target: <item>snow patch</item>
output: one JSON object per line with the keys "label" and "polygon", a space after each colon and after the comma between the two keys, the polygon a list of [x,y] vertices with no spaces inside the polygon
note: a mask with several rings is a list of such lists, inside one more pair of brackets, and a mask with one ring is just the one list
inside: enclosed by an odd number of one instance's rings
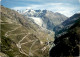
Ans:
{"label": "snow patch", "polygon": [[31,9],[27,10],[29,9],[26,10],[22,13],[26,14],[25,13],[29,14],[30,13],[32,15],[34,15],[35,11]]}

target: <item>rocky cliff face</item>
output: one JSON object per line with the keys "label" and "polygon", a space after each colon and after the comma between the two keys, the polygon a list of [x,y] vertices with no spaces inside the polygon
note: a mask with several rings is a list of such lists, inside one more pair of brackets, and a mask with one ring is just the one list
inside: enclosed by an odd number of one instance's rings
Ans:
{"label": "rocky cliff face", "polygon": [[37,25],[31,20],[26,17],[23,16],[17,12],[13,10],[6,8],[2,6],[1,5],[1,10],[3,11],[0,11],[1,15],[1,21],[0,19],[1,24],[0,22],[1,26],[1,52],[0,54],[6,54],[3,56],[14,57],[30,57],[28,56],[32,57],[30,56],[35,57],[47,57],[49,56],[49,52],[48,54],[51,45],[49,44],[48,43],[55,40],[53,39],[54,35],[53,35],[54,33],[48,30],[42,28]]}
{"label": "rocky cliff face", "polygon": [[[80,48],[79,50],[80,46],[80,42],[79,44],[80,40],[80,17],[77,17],[75,18],[75,19],[74,19],[70,19],[70,22],[74,22],[76,22],[74,24],[72,23],[73,24],[73,25],[68,28],[66,32],[68,32],[58,37],[56,37],[55,42],[54,40],[55,45],[50,51],[50,57],[61,57],[59,56],[64,57],[64,56],[67,57],[73,57],[80,56],[79,51],[80,53]],[[76,16],[80,16],[78,13]],[[75,16],[74,14],[73,18]],[[67,24],[72,24],[70,23]],[[77,19],[76,18],[77,18],[79,19]],[[72,21],[72,20],[73,20],[74,21]],[[64,25],[65,25],[65,24],[64,23]],[[64,30],[63,31],[64,33]],[[76,21],[75,20],[76,19],[76,20]]]}

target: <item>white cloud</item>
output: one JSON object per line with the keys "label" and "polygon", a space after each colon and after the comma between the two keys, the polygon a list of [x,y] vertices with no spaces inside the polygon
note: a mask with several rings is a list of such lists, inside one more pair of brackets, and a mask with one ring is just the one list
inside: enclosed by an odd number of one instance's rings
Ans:
{"label": "white cloud", "polygon": [[0,0],[0,1],[1,1],[2,0]]}
{"label": "white cloud", "polygon": [[37,5],[32,5],[25,7],[15,7],[11,9],[19,10],[23,10],[28,8],[31,9],[39,9],[43,10],[46,9],[54,12],[58,12],[65,15],[69,17],[74,14],[73,11],[77,8],[71,7],[70,8],[70,4],[66,3],[67,4],[61,3],[45,3],[47,4]]}
{"label": "white cloud", "polygon": [[39,9],[43,7],[45,9],[47,5],[48,7],[51,6],[61,5],[63,3],[47,3],[45,4],[39,5],[35,5],[33,4],[26,7],[15,7],[11,9],[16,9],[14,10],[19,9],[23,9],[30,8],[35,9]]}
{"label": "white cloud", "polygon": [[54,12],[58,12],[62,14],[63,14],[68,17],[72,16],[74,13],[75,8],[67,7],[56,7],[56,11]]}
{"label": "white cloud", "polygon": [[79,4],[80,2],[80,0],[79,0]]}

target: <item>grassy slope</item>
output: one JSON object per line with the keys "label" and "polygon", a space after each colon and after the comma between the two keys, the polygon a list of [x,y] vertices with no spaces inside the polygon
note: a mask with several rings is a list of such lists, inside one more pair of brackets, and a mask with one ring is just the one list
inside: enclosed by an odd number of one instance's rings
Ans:
{"label": "grassy slope", "polygon": [[[30,33],[31,34],[27,36],[21,43],[24,43],[30,40],[33,41],[35,41],[37,38],[38,40],[34,46],[32,46],[32,50],[33,52],[35,49],[39,49],[37,51],[33,53],[32,51],[33,54],[33,57],[45,57],[49,56],[48,53],[49,49],[48,51],[49,47],[45,44],[47,42],[47,38],[46,40],[47,36],[51,42],[53,40],[52,36],[48,36],[48,33],[45,32],[39,29],[40,28],[35,25],[36,24],[30,23],[32,22],[27,20],[29,19],[27,19],[13,10],[6,8],[2,6],[1,7],[2,11],[1,12],[1,18],[2,16],[1,21],[1,52],[5,53],[6,54],[10,57],[16,57],[14,56],[22,57],[26,57],[24,54],[20,53],[20,52],[17,46],[16,45],[26,34]],[[30,42],[30,43],[22,45],[21,47],[28,55],[29,51],[29,50],[33,42]],[[40,50],[45,47],[46,46],[47,46],[45,51]],[[5,34],[7,33],[9,35],[6,37]],[[6,33],[9,31],[11,31],[13,32]],[[43,42],[43,44],[40,43]],[[14,30],[15,28],[16,30]],[[15,31],[13,31],[11,30],[13,30]],[[24,32],[25,34],[23,34]],[[16,29],[17,28],[19,29]],[[22,35],[19,35],[20,34]]]}

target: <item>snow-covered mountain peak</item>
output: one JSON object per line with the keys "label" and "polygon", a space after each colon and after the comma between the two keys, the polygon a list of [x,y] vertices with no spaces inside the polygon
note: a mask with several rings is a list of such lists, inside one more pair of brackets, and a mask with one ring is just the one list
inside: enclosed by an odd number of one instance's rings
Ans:
{"label": "snow-covered mountain peak", "polygon": [[[31,9],[27,9],[21,12],[21,10],[19,11],[18,12],[22,14],[27,14],[25,13],[29,14],[33,15],[34,14],[34,15],[40,13],[45,13],[49,11],[47,10],[35,10]],[[33,14],[32,14],[32,13],[33,13]]]}
{"label": "snow-covered mountain peak", "polygon": [[35,13],[35,10],[31,9],[27,9],[22,13]]}
{"label": "snow-covered mountain peak", "polygon": [[53,30],[54,26],[61,24],[61,23],[67,19],[67,17],[59,13],[55,13],[51,11],[45,10],[37,10],[29,9],[26,9],[26,10],[22,12],[24,13],[20,13],[23,15],[33,19],[34,22],[40,26],[41,26],[50,30]]}

